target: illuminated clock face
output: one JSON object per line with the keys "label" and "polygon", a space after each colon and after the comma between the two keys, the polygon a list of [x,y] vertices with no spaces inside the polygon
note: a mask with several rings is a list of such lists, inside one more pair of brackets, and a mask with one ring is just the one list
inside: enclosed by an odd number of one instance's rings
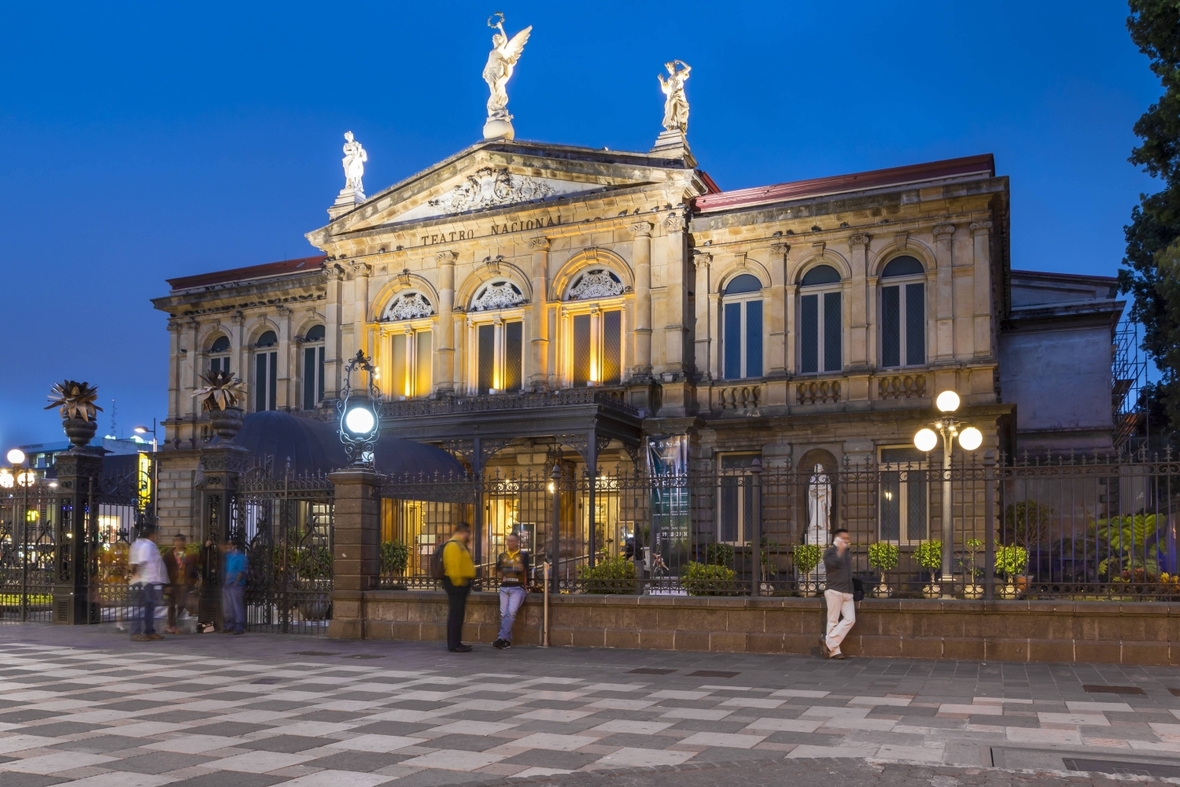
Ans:
{"label": "illuminated clock face", "polygon": [[375,426],[375,419],[373,414],[369,409],[362,407],[354,407],[347,412],[344,419],[345,426],[349,432],[355,435],[365,435],[371,433]]}

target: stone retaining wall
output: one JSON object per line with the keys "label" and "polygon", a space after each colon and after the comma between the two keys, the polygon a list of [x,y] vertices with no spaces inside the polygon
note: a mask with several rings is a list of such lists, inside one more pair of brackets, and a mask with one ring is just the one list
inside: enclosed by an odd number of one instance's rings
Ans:
{"label": "stone retaining wall", "polygon": [[[1047,601],[865,600],[858,604],[857,624],[842,648],[851,655],[1001,661],[1084,662],[1156,665],[1180,665],[1180,604]],[[726,652],[817,654],[824,613],[823,599],[785,598],[725,598],[598,596],[550,596],[551,646],[604,647]],[[334,632],[361,631],[365,639],[445,641],[446,596],[442,592],[334,591]],[[492,593],[475,593],[469,598],[465,641],[490,643],[498,633],[498,596]],[[540,644],[542,607],[540,594],[531,594],[518,617],[513,640],[518,644]],[[357,626],[345,625],[346,620],[359,621]]]}

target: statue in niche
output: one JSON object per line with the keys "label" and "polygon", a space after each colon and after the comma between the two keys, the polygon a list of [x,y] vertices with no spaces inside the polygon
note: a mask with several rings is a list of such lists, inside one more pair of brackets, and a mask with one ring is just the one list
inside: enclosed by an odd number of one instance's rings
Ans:
{"label": "statue in niche", "polygon": [[345,191],[354,191],[358,193],[363,193],[363,185],[362,180],[364,172],[364,165],[367,160],[367,153],[359,142],[355,141],[353,133],[349,131],[344,134],[346,142],[343,147],[344,157],[342,161],[346,179]]}
{"label": "statue in niche", "polygon": [[669,76],[658,75],[662,90],[666,97],[663,124],[664,129],[669,131],[678,130],[683,133],[687,133],[689,106],[685,93],[685,83],[689,76],[692,67],[680,60],[674,60],[665,64]]}
{"label": "statue in niche", "polygon": [[510,39],[503,28],[504,14],[497,11],[488,21],[488,27],[499,31],[492,36],[493,47],[490,53],[482,75],[490,90],[490,97],[487,104],[488,120],[508,121],[512,118],[507,111],[508,98],[505,86],[513,74],[514,68],[531,33],[531,26],[525,28]]}

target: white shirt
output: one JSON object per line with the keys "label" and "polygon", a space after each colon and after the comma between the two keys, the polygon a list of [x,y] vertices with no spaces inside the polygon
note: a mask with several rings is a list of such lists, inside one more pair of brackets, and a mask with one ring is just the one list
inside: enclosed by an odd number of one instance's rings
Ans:
{"label": "white shirt", "polygon": [[156,543],[146,538],[140,538],[133,542],[130,550],[129,563],[139,567],[137,572],[132,579],[132,583],[157,584],[168,584],[168,577],[166,568]]}

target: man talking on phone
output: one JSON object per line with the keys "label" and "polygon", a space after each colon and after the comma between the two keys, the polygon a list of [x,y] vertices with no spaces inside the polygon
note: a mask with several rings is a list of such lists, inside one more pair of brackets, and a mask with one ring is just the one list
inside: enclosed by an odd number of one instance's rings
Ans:
{"label": "man talking on phone", "polygon": [[852,575],[849,533],[844,529],[837,529],[833,536],[833,544],[824,552],[823,559],[826,571],[826,583],[825,598],[827,613],[826,634],[820,637],[821,651],[826,658],[841,660],[848,658],[841,652],[840,645],[855,623],[854,585]]}

